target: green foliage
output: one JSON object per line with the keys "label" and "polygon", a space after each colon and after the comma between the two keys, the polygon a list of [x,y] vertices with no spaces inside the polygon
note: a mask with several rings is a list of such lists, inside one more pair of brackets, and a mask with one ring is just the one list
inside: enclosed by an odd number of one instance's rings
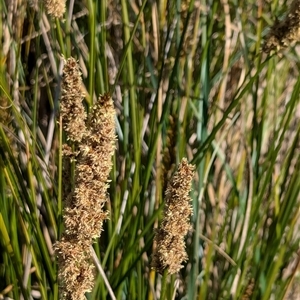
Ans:
{"label": "green foliage", "polygon": [[[61,149],[65,139],[58,121],[62,62],[61,55],[76,57],[81,67],[86,94],[85,103],[87,111],[99,94],[110,92],[116,106],[118,143],[110,183],[110,200],[106,208],[111,213],[94,248],[116,299],[286,299],[300,280],[296,269],[299,265],[300,115],[299,46],[289,48],[280,56],[268,56],[260,50],[271,21],[284,14],[287,9],[276,1],[272,3],[226,1],[98,1],[94,0],[78,1],[67,9],[64,22],[47,17],[43,9],[26,2],[1,0],[0,5],[2,10],[0,49],[0,248],[0,293],[13,299],[58,299],[57,268],[52,246],[62,233],[62,189],[63,179]],[[194,213],[191,221],[193,229],[187,237],[188,262],[177,276],[162,276],[150,269],[154,232],[160,221],[167,182],[179,161],[185,156],[197,167],[192,194]],[[87,299],[111,299],[102,276],[98,275],[93,292],[87,295]]]}

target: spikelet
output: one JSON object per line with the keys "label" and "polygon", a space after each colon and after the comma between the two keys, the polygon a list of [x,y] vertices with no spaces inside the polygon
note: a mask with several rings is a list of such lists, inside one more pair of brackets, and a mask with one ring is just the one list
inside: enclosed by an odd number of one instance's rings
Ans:
{"label": "spikelet", "polygon": [[65,131],[69,140],[79,142],[82,140],[86,133],[86,128],[85,121],[87,117],[82,103],[84,95],[82,91],[82,84],[81,73],[78,65],[75,59],[71,57],[66,62],[63,69],[62,93],[61,97],[60,114],[62,118],[63,128]]}
{"label": "spikelet", "polygon": [[[90,251],[93,241],[101,233],[103,221],[107,218],[107,212],[102,209],[107,199],[108,178],[112,167],[112,157],[114,153],[116,140],[115,133],[115,112],[112,99],[109,95],[100,96],[87,118],[82,102],[83,98],[81,90],[81,75],[76,61],[71,58],[66,61],[63,71],[63,88],[61,100],[61,114],[63,127],[70,142],[75,143],[77,152],[73,154],[71,146],[64,145],[63,149],[65,170],[63,180],[64,194],[64,207],[63,216],[65,229],[60,240],[53,246],[58,257],[59,275],[61,282],[60,292],[63,299],[74,300],[85,299],[84,293],[92,291],[94,283],[94,268]],[[71,160],[75,161],[75,168],[74,189],[70,185],[69,166]]]}
{"label": "spikelet", "polygon": [[66,8],[66,0],[44,0],[45,7],[47,12],[51,17],[55,18],[59,18],[59,19],[63,18]]}
{"label": "spikelet", "polygon": [[107,218],[107,213],[103,211],[103,206],[107,200],[108,177],[112,167],[111,159],[115,149],[115,112],[111,96],[105,95],[99,97],[98,101],[94,106],[89,116],[87,124],[87,133],[80,146],[80,154],[78,155],[75,173],[75,189],[72,195],[72,203],[65,210],[65,223],[67,233],[77,232],[78,238],[82,240],[89,238],[93,239],[98,237],[101,230],[103,221]]}
{"label": "spikelet", "polygon": [[279,51],[283,49],[288,47],[294,43],[300,40],[300,0],[294,0],[291,5],[290,9],[286,17],[281,21],[276,20],[274,25],[271,28],[269,33],[266,38],[263,48],[263,52],[269,53],[274,50]]}
{"label": "spikelet", "polygon": [[184,158],[181,162],[176,173],[174,174],[169,183],[165,195],[165,204],[163,220],[160,227],[157,231],[154,240],[157,246],[152,258],[152,267],[162,274],[167,269],[169,274],[173,274],[178,272],[183,267],[182,263],[188,260],[187,254],[185,250],[185,244],[184,239],[190,228],[189,220],[192,213],[192,207],[190,203],[191,200],[189,196],[194,172],[194,166],[188,164],[187,160]]}

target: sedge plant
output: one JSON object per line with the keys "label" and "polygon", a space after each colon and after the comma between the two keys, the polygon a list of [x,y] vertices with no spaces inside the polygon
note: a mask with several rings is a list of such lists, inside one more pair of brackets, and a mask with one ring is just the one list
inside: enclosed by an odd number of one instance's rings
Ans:
{"label": "sedge plant", "polygon": [[15,299],[128,299],[132,300],[179,299],[263,299],[297,299],[299,294],[300,238],[300,193],[300,101],[299,50],[300,0],[276,1],[181,0],[177,1],[98,1],[94,0],[70,1],[34,1],[0,0],[0,44],[0,297]]}

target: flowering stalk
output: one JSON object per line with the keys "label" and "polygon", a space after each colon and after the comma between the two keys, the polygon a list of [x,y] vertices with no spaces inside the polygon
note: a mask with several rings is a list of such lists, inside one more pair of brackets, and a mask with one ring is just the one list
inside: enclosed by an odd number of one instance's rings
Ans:
{"label": "flowering stalk", "polygon": [[66,8],[66,0],[44,0],[45,7],[47,12],[51,17],[55,18],[59,18],[59,19],[63,18]]}
{"label": "flowering stalk", "polygon": [[[59,275],[62,282],[61,294],[64,299],[85,299],[84,294],[92,289],[94,282],[94,268],[91,257],[90,247],[94,239],[98,237],[102,229],[103,222],[107,217],[107,212],[102,209],[107,199],[108,177],[112,167],[111,159],[115,149],[115,112],[112,99],[109,95],[100,96],[86,120],[86,115],[82,105],[81,81],[80,74],[76,61],[72,57],[66,63],[63,74],[63,89],[61,101],[61,112],[63,127],[70,140],[76,143],[75,145],[78,149],[77,153],[72,153],[71,148],[66,147],[65,154],[75,160],[75,180],[73,189],[64,189],[69,192],[65,195],[64,222],[65,230],[60,241],[56,243],[55,248],[58,257]],[[63,183],[68,186],[68,181]],[[69,180],[67,175],[64,179]]]}
{"label": "flowering stalk", "polygon": [[85,123],[87,116],[82,103],[84,95],[82,91],[82,84],[81,73],[78,65],[75,59],[71,57],[65,63],[63,70],[62,94],[61,99],[60,115],[63,121],[63,128],[67,135],[67,139],[76,142],[80,142],[86,134],[86,127]]}
{"label": "flowering stalk", "polygon": [[188,164],[187,159],[183,158],[176,172],[169,183],[165,195],[165,205],[163,219],[160,227],[157,231],[154,240],[157,246],[152,258],[152,267],[162,274],[166,269],[170,275],[178,272],[183,267],[182,263],[186,261],[188,257],[186,252],[184,239],[190,228],[189,220],[192,213],[192,207],[190,203],[191,200],[189,196],[194,172],[194,166]]}
{"label": "flowering stalk", "polygon": [[271,52],[273,49],[278,51],[289,46],[295,42],[300,41],[300,0],[293,0],[289,11],[286,17],[280,22],[276,20],[275,24],[272,27],[267,37],[263,47],[263,51],[267,53]]}

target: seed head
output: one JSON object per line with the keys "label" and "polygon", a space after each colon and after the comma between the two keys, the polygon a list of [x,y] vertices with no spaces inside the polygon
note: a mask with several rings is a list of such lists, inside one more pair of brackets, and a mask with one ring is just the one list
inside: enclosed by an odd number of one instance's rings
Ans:
{"label": "seed head", "polygon": [[274,24],[271,28],[269,34],[268,34],[263,47],[263,52],[269,53],[273,50],[278,51],[288,47],[294,43],[300,40],[300,0],[294,0],[291,5],[290,9],[286,17],[281,21],[276,20]]}
{"label": "seed head", "polygon": [[164,269],[168,269],[168,273],[173,274],[178,272],[183,267],[182,263],[188,259],[185,249],[185,244],[184,239],[190,228],[189,220],[192,213],[192,207],[190,203],[191,200],[189,196],[194,172],[194,166],[190,165],[184,157],[180,164],[177,171],[169,182],[165,195],[165,205],[163,219],[160,227],[157,231],[154,240],[157,246],[152,258],[152,267],[156,269],[159,273],[163,273]]}

